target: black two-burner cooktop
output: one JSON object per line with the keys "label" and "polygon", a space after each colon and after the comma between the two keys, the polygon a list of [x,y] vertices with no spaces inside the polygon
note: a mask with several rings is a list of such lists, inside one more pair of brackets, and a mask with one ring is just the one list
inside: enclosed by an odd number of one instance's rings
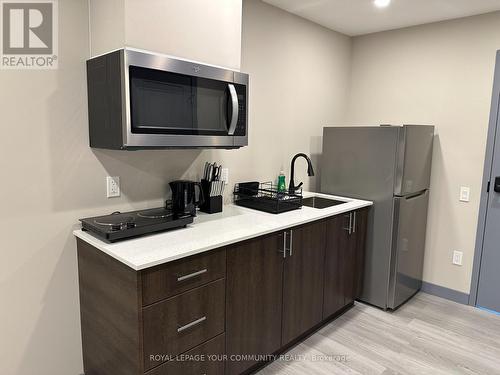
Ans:
{"label": "black two-burner cooktop", "polygon": [[80,219],[82,226],[82,230],[87,231],[96,236],[109,242],[114,242],[120,240],[172,229],[182,227],[192,223],[194,218],[190,215],[182,216],[174,215],[172,209],[161,207],[151,209],[128,212],[123,213],[115,212],[109,215]]}

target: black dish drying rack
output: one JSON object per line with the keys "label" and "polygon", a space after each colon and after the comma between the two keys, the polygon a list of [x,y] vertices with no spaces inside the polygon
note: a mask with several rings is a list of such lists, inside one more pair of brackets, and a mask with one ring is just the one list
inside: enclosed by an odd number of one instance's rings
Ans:
{"label": "black dish drying rack", "polygon": [[257,182],[249,182],[236,184],[233,192],[234,198],[234,203],[237,205],[262,211],[270,213],[277,214],[301,208],[302,206],[302,189],[300,188],[293,193],[289,193],[288,190],[284,191],[279,191],[277,185],[270,182],[259,183]]}

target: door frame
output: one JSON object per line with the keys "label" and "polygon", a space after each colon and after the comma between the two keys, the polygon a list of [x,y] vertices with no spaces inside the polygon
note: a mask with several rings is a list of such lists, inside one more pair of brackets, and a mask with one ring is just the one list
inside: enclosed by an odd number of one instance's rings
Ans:
{"label": "door frame", "polygon": [[486,223],[488,206],[488,200],[489,194],[488,190],[492,171],[493,160],[497,131],[500,131],[499,121],[500,89],[500,49],[496,54],[493,89],[491,103],[485,160],[483,172],[483,178],[480,199],[480,205],[474,255],[471,285],[468,304],[476,307],[479,283],[479,279],[483,250],[483,246]]}

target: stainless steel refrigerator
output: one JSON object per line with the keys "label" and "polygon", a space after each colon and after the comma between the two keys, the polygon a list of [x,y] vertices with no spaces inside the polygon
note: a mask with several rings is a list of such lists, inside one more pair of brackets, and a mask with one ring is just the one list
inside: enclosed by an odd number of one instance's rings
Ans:
{"label": "stainless steel refrigerator", "polygon": [[434,126],[412,125],[399,126],[339,127],[325,127],[323,134],[323,152],[321,164],[321,192],[370,200],[375,202],[370,212],[368,223],[367,248],[363,282],[363,289],[360,300],[385,309],[395,309],[414,295],[421,288],[425,241],[434,131]]}

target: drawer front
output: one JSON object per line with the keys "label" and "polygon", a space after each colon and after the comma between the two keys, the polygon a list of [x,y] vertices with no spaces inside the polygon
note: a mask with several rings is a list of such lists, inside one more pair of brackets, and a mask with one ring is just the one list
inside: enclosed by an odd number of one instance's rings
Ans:
{"label": "drawer front", "polygon": [[205,255],[193,257],[170,263],[164,266],[143,271],[142,276],[142,283],[143,307],[169,297],[173,296],[215,280],[225,277],[226,267],[226,254],[225,250],[219,250]]}
{"label": "drawer front", "polygon": [[158,365],[161,360],[153,356],[174,356],[184,352],[224,332],[225,322],[225,279],[220,279],[204,286],[189,291],[161,302],[143,308],[143,314],[144,362],[146,370]]}
{"label": "drawer front", "polygon": [[208,375],[224,375],[224,362],[222,357],[225,353],[225,335],[222,334],[189,351],[146,373],[146,375],[199,375],[203,374]]}

